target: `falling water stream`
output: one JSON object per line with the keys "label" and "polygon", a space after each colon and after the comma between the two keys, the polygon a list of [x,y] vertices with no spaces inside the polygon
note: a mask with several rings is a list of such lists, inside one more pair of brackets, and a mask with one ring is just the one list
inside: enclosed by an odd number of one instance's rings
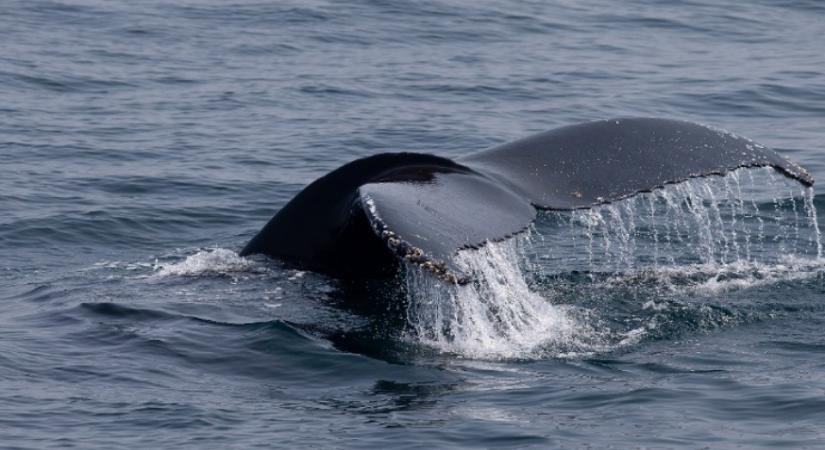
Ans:
{"label": "falling water stream", "polygon": [[490,243],[479,250],[463,250],[456,256],[455,263],[474,280],[463,286],[442,284],[416,268],[407,269],[407,336],[444,352],[471,358],[518,358],[582,356],[617,349],[660,332],[668,314],[692,315],[701,328],[713,328],[730,321],[747,320],[723,305],[702,302],[703,293],[717,293],[816,275],[823,270],[822,244],[811,190],[769,168],[737,170],[725,176],[694,179],[586,210],[544,212],[530,232],[507,241]]}

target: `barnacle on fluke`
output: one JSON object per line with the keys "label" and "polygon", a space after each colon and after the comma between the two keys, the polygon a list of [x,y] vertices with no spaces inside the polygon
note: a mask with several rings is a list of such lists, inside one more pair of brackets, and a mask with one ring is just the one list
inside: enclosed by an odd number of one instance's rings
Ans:
{"label": "barnacle on fluke", "polygon": [[394,275],[402,261],[419,266],[448,283],[463,283],[469,279],[451,261],[460,249],[473,248],[520,233],[535,219],[537,209],[571,210],[612,202],[691,178],[725,174],[738,168],[768,166],[809,186],[814,182],[808,171],[763,146],[729,132],[689,122],[663,119],[630,118],[605,120],[563,127],[453,160],[429,154],[403,153],[384,153],[353,161],[314,181],[283,207],[243,249],[241,255],[260,253],[285,259],[307,268],[346,278],[370,278]]}

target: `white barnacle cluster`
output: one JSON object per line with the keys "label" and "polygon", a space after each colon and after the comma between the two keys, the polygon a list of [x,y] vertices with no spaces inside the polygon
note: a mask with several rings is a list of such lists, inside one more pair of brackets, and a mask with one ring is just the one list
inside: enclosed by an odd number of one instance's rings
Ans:
{"label": "white barnacle cluster", "polygon": [[438,261],[427,260],[416,264],[421,268],[429,272],[443,281],[452,284],[458,284],[462,282],[464,278],[461,278],[453,272],[449,270],[444,262]]}
{"label": "white barnacle cluster", "polygon": [[454,284],[458,284],[460,280],[458,276],[450,270],[444,262],[428,258],[421,249],[409,245],[407,253],[405,256],[405,260],[429,272],[438,278],[446,282]]}
{"label": "white barnacle cluster", "polygon": [[381,236],[390,249],[402,258],[406,262],[417,266],[425,270],[446,282],[455,284],[459,283],[460,278],[450,270],[444,262],[432,259],[421,249],[411,245],[405,241],[396,233],[390,230],[385,229],[381,232]]}
{"label": "white barnacle cluster", "polygon": [[403,242],[397,235],[397,234],[391,231],[385,229],[381,233],[382,237],[386,243],[391,249],[396,250]]}
{"label": "white barnacle cluster", "polygon": [[374,231],[385,243],[389,249],[407,263],[413,264],[427,271],[442,280],[449,283],[458,284],[462,279],[450,270],[443,261],[433,260],[421,249],[411,245],[395,232],[389,229],[378,213],[377,207],[373,199],[365,196],[363,199],[363,204],[369,216],[369,222]]}

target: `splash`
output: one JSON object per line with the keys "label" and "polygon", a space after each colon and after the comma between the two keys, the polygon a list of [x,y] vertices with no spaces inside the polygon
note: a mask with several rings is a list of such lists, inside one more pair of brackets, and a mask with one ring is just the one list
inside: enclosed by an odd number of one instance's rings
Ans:
{"label": "splash", "polygon": [[408,320],[410,337],[440,351],[470,358],[487,359],[505,359],[532,358],[549,351],[555,356],[567,356],[593,352],[604,347],[601,337],[584,321],[575,307],[554,304],[530,289],[520,266],[523,256],[520,249],[527,240],[518,238],[498,243],[489,243],[479,250],[460,252],[455,260],[459,268],[471,275],[474,281],[466,285],[448,285],[435,279],[426,272],[412,265],[407,268]]}
{"label": "splash", "polygon": [[407,267],[407,318],[409,338],[439,351],[475,359],[529,359],[543,357],[581,357],[637,344],[645,338],[677,333],[680,327],[709,329],[751,319],[733,308],[707,302],[709,296],[780,282],[821,276],[825,271],[813,192],[769,169],[741,169],[722,177],[693,179],[617,202],[583,210],[547,213],[528,234],[502,242],[490,243],[477,250],[462,250],[455,258],[456,265],[474,280],[465,286],[447,285],[413,267]]}
{"label": "splash", "polygon": [[605,286],[617,287],[632,284],[643,286],[655,285],[657,296],[701,295],[706,294],[714,295],[732,291],[791,281],[800,281],[815,278],[825,273],[825,259],[807,258],[786,255],[773,263],[763,263],[751,261],[740,261],[724,265],[704,264],[693,264],[632,270],[608,276],[601,281]]}
{"label": "splash", "polygon": [[694,179],[617,202],[584,210],[550,213],[543,224],[544,247],[535,249],[543,267],[558,271],[619,272],[650,267],[656,268],[695,265],[716,268],[757,263],[774,264],[789,256],[822,260],[822,247],[812,190],[775,173],[771,168],[737,170],[726,176]]}
{"label": "splash", "polygon": [[196,276],[206,274],[215,274],[222,275],[231,273],[242,272],[250,270],[254,265],[253,261],[239,256],[233,251],[221,248],[215,248],[198,251],[194,254],[189,256],[184,260],[176,263],[162,264],[156,262],[155,267],[156,272],[155,275],[160,277],[173,276]]}

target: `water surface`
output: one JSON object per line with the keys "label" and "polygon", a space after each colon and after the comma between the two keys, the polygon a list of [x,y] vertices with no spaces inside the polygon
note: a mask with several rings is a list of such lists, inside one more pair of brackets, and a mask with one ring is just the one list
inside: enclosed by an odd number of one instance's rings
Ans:
{"label": "water surface", "polygon": [[530,236],[458,256],[482,281],[462,291],[445,289],[413,271],[390,286],[354,286],[262,258],[241,259],[234,253],[288,200],[311,180],[354,158],[386,151],[412,151],[457,156],[562,125],[617,116],[671,117],[711,124],[754,139],[805,165],[819,181],[825,179],[821,152],[825,111],[825,10],[817,1],[676,2],[335,1],[231,2],[203,0],[134,2],[5,0],[0,19],[0,303],[0,443],[10,448],[223,448],[282,447],[356,448],[606,448],[821,448],[825,415],[824,267],[817,255],[814,209],[825,210],[825,199],[765,170],[717,181],[709,192],[699,183],[590,213],[542,216]]}

